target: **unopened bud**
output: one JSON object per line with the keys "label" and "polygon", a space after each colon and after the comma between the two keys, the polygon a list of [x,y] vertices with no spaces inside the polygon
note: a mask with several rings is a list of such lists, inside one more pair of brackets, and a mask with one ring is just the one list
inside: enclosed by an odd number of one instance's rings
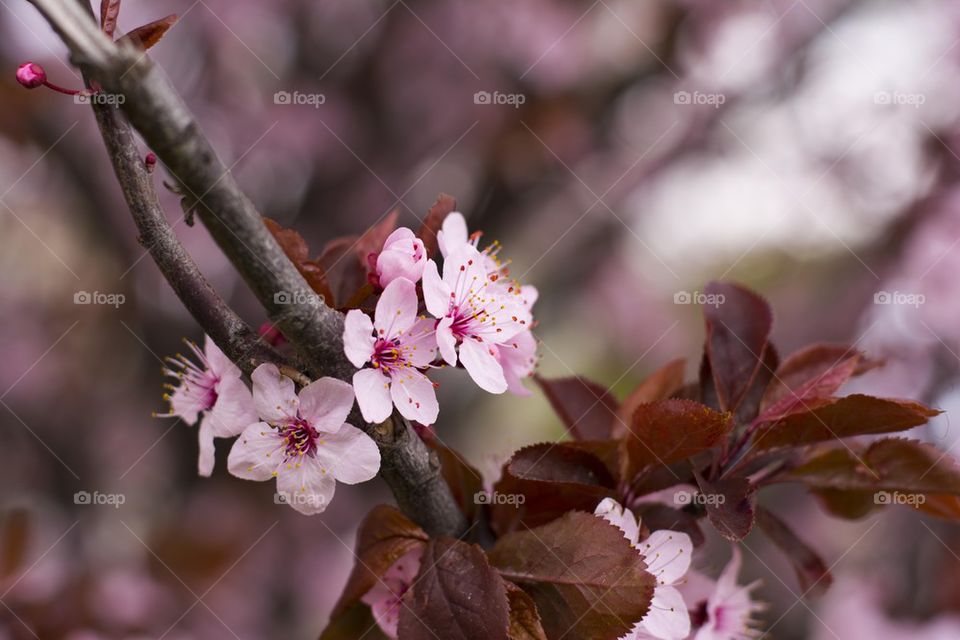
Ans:
{"label": "unopened bud", "polygon": [[36,88],[46,83],[47,77],[45,71],[39,64],[28,62],[19,66],[16,73],[16,78],[19,83],[26,88],[31,89]]}

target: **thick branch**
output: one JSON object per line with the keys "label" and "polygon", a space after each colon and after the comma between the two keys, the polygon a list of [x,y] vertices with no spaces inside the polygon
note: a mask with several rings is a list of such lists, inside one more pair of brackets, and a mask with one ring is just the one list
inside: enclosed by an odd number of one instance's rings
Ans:
{"label": "thick branch", "polygon": [[[332,375],[349,381],[355,369],[346,359],[342,347],[343,316],[320,301],[262,223],[262,218],[213,149],[185,104],[160,70],[132,46],[118,47],[99,31],[80,6],[70,0],[28,0],[40,10],[71,50],[74,60],[108,92],[124,96],[122,108],[129,119],[183,187],[196,201],[198,213],[220,247],[238,270],[286,337],[295,345],[313,375]],[[382,472],[403,511],[432,534],[458,535],[466,528],[464,517],[439,472],[439,464],[407,422],[398,417],[381,425],[367,425],[357,420],[378,443],[382,456]],[[109,134],[104,137],[112,156],[120,149],[114,166],[128,170],[129,144],[113,149]],[[124,190],[142,188],[139,165],[132,174],[120,176]],[[155,192],[151,200],[135,203],[143,211],[156,204]],[[293,299],[295,304],[280,304],[283,299]]]}

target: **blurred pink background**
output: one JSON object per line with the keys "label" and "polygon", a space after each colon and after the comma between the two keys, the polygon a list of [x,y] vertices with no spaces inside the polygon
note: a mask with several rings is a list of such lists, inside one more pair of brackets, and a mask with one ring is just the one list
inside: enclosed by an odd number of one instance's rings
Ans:
{"label": "blurred pink background", "polygon": [[[542,375],[586,374],[624,393],[647,373],[675,356],[686,356],[692,378],[703,338],[700,309],[673,300],[715,278],[740,280],[769,297],[776,311],[775,341],[783,354],[814,340],[847,342],[889,362],[856,384],[874,393],[918,398],[948,411],[915,435],[949,450],[959,438],[951,417],[958,409],[960,225],[960,6],[947,0],[596,1],[230,0],[124,1],[120,31],[175,11],[183,18],[152,51],[261,212],[301,231],[315,249],[337,235],[359,232],[399,206],[402,224],[414,227],[440,191],[455,195],[471,226],[502,242],[514,274],[537,286]],[[26,1],[5,0],[0,19],[0,256],[0,435],[0,638],[244,638],[316,638],[351,568],[355,528],[368,509],[391,498],[382,482],[343,486],[327,513],[307,518],[271,500],[273,488],[229,477],[222,442],[213,479],[197,478],[194,428],[149,415],[162,410],[160,360],[202,337],[139,245],[88,108],[44,89],[28,92],[13,82],[16,65],[32,59],[59,85],[81,85],[61,43]],[[759,533],[745,540],[746,579],[763,579],[764,627],[775,638],[960,638],[960,534],[948,523],[893,509],[854,523],[829,519],[799,490],[764,496],[832,566],[838,585],[821,600],[804,599],[785,561]],[[562,429],[538,390],[531,398],[486,395],[461,377],[440,372],[438,436],[490,475],[520,445],[561,437]],[[162,195],[176,232],[216,287],[256,327],[266,318],[201,226],[187,227],[175,195]],[[713,539],[694,564],[715,573],[728,558],[726,546]],[[123,495],[123,505],[74,504],[79,491]],[[74,304],[81,292],[123,295],[120,305]]]}

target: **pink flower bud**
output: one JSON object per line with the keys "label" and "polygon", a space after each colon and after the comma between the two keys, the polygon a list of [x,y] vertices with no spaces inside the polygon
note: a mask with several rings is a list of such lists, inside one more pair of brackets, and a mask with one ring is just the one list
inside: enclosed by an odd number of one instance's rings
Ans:
{"label": "pink flower bud", "polygon": [[144,163],[146,168],[148,172],[152,172],[154,169],[157,162],[157,156],[152,152],[148,152],[145,157]]}
{"label": "pink flower bud", "polygon": [[31,89],[44,85],[47,79],[45,71],[39,64],[28,62],[19,66],[16,73],[16,78],[19,83],[26,88]]}

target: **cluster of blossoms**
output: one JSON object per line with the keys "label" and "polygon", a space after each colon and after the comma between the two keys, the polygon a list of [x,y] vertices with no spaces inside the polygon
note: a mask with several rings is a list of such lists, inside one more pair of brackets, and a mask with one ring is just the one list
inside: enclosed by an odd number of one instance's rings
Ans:
{"label": "cluster of blossoms", "polygon": [[[380,254],[371,257],[371,282],[383,289],[372,319],[358,308],[347,313],[344,340],[346,355],[359,370],[352,379],[362,415],[369,423],[386,420],[395,406],[402,416],[429,426],[436,420],[439,409],[433,384],[423,372],[439,364],[462,365],[478,386],[491,393],[513,392],[522,395],[529,394],[520,381],[532,373],[536,359],[536,342],[532,334],[532,307],[537,297],[536,289],[510,280],[506,267],[497,259],[498,244],[478,250],[479,235],[469,236],[463,215],[455,212],[448,215],[438,233],[438,245],[443,259],[442,276],[436,262],[427,258],[423,242],[408,229],[399,228],[388,237]],[[422,302],[416,284],[420,283]]]}
{"label": "cluster of blossoms", "polygon": [[536,355],[531,308],[537,296],[536,290],[509,280],[506,267],[497,260],[498,246],[477,249],[479,235],[469,236],[463,215],[451,212],[437,238],[443,259],[443,277],[434,261],[429,259],[423,243],[410,229],[399,228],[387,238],[380,252],[371,256],[369,280],[381,292],[372,319],[360,309],[349,310],[345,319],[344,350],[349,360],[359,368],[350,384],[331,378],[319,378],[296,392],[294,381],[272,364],[262,364],[251,374],[252,391],[242,382],[241,372],[208,337],[203,350],[190,344],[198,364],[183,356],[169,359],[165,373],[179,382],[169,387],[170,412],[161,415],[199,424],[199,473],[209,477],[214,467],[214,438],[236,438],[227,460],[230,473],[240,478],[262,481],[276,478],[279,497],[303,514],[321,513],[333,497],[336,480],[351,484],[373,479],[379,469],[380,454],[372,438],[346,421],[356,399],[363,419],[373,424],[386,420],[395,408],[405,418],[429,426],[437,420],[439,408],[434,385],[424,373],[432,367],[461,363],[479,387],[493,393],[529,394],[520,381],[533,373]]}

